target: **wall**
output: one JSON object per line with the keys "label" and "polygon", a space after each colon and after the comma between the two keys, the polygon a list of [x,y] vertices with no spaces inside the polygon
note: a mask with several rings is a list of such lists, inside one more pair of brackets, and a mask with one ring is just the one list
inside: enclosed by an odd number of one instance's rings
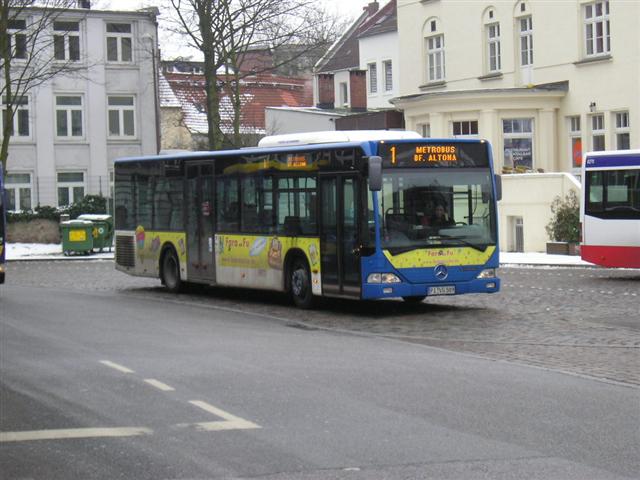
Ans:
{"label": "wall", "polygon": [[545,229],[551,218],[550,206],[555,197],[559,195],[563,198],[571,190],[575,190],[580,197],[581,185],[571,174],[563,173],[553,173],[549,174],[518,174],[502,176],[503,200],[498,203],[499,223],[499,236],[501,251],[515,251],[514,218],[522,217],[524,232],[524,252],[545,252],[546,242],[550,241]]}
{"label": "wall", "polygon": [[61,242],[59,222],[53,220],[38,219],[27,222],[15,222],[7,223],[7,243],[36,243],[53,244]]}
{"label": "wall", "polygon": [[[399,78],[400,70],[399,66],[398,39],[398,32],[391,32],[363,38],[359,40],[360,63],[360,70],[368,71],[368,64],[375,62],[377,66],[378,84],[377,93],[370,93],[368,74],[367,75],[367,108],[395,108],[388,101],[399,94]],[[392,64],[392,82],[393,88],[390,90],[385,90],[383,61],[391,60]]]}
{"label": "wall", "polygon": [[309,111],[311,109],[297,110],[289,108],[267,107],[265,110],[265,116],[267,135],[272,135],[319,131],[331,131],[335,130],[335,119],[342,117],[336,114],[332,114],[318,110],[317,112]]}

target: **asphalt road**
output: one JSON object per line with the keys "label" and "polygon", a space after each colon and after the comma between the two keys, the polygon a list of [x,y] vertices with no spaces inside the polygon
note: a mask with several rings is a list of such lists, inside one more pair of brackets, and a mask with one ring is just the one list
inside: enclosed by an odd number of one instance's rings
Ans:
{"label": "asphalt road", "polygon": [[[582,269],[504,269],[505,289],[496,296],[445,298],[414,307],[397,302],[328,302],[320,310],[302,313],[289,306],[285,297],[268,293],[209,289],[178,296],[166,295],[156,281],[129,277],[112,270],[112,262],[13,262],[8,283],[0,291],[0,479],[100,479],[105,478],[165,479],[226,478],[305,479],[438,478],[589,479],[636,478],[640,467],[640,392],[635,383],[638,367],[638,273]],[[626,361],[636,373],[624,374]]]}

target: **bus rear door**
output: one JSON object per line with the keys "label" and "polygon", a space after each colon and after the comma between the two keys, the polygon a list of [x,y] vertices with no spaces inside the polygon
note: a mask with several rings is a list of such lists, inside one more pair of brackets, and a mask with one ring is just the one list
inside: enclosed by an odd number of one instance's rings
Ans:
{"label": "bus rear door", "polygon": [[215,284],[214,245],[214,239],[213,228],[215,212],[214,207],[214,190],[213,163],[189,163],[186,168],[187,182],[187,204],[186,225],[187,247],[187,268],[188,280],[204,281]]}

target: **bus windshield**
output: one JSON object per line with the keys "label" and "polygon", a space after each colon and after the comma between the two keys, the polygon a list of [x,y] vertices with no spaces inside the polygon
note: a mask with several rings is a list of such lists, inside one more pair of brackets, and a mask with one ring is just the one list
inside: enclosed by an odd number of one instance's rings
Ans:
{"label": "bus windshield", "polygon": [[[491,174],[489,168],[466,168],[464,169],[401,169],[385,170],[382,191],[377,193],[378,207],[380,214],[382,248],[388,250],[393,254],[420,248],[435,248],[459,246],[468,246],[484,251],[488,245],[496,245],[495,230],[496,223]],[[373,212],[373,194],[369,200],[369,211]],[[374,224],[371,212],[369,222],[370,232]],[[371,244],[374,237],[370,235]]]}

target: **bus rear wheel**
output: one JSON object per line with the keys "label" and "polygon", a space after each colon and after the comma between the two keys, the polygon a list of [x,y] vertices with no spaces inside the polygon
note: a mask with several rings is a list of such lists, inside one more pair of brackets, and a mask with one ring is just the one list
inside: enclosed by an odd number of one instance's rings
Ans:
{"label": "bus rear wheel", "polygon": [[315,299],[312,292],[310,271],[306,261],[300,258],[296,258],[293,262],[290,271],[290,291],[294,304],[298,307],[304,309],[309,309],[313,307],[315,302]]}
{"label": "bus rear wheel", "polygon": [[183,283],[180,277],[180,272],[179,261],[175,252],[173,249],[168,249],[162,258],[161,276],[162,282],[169,291],[174,293],[181,292],[183,285]]}

